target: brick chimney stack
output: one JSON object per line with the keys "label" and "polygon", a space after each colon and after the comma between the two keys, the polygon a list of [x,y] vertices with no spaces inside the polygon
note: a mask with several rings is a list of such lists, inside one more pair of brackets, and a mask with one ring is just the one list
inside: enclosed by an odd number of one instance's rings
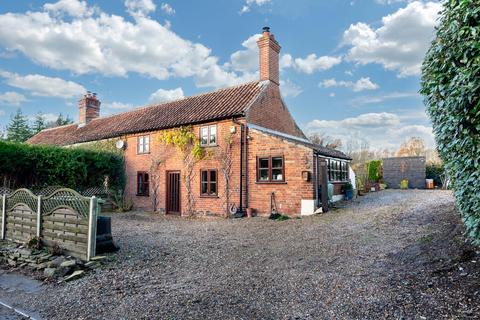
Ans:
{"label": "brick chimney stack", "polygon": [[259,49],[259,64],[260,80],[269,80],[279,85],[279,55],[281,47],[275,39],[274,35],[270,33],[270,27],[264,27],[262,35],[257,42]]}
{"label": "brick chimney stack", "polygon": [[100,108],[101,102],[97,98],[96,93],[92,93],[89,90],[79,101],[79,126],[83,126],[87,124],[92,120],[99,117],[100,112]]}

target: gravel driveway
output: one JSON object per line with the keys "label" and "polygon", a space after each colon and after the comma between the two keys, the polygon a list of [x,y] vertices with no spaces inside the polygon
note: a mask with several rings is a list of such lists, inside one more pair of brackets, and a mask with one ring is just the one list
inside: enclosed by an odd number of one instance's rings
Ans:
{"label": "gravel driveway", "polygon": [[114,237],[122,250],[109,256],[110,262],[103,268],[75,282],[64,284],[47,284],[42,292],[34,295],[19,293],[5,298],[26,310],[36,310],[46,319],[372,319],[382,318],[403,319],[480,318],[480,253],[464,241],[462,226],[455,212],[452,193],[444,191],[410,190],[405,191],[388,190],[361,197],[326,214],[281,221],[272,221],[265,218],[197,220],[135,213],[114,215],[113,222]]}

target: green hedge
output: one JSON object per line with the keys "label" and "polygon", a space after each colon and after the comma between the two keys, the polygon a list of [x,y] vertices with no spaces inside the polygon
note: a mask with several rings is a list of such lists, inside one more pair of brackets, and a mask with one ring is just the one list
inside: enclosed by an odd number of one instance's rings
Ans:
{"label": "green hedge", "polygon": [[454,189],[458,207],[469,235],[475,243],[480,244],[480,84],[480,8],[478,1],[468,0],[451,0],[443,2],[443,9],[436,37],[426,55],[422,68],[422,87],[421,92],[424,96],[428,113],[431,118],[440,156],[443,160]]}
{"label": "green hedge", "polygon": [[123,188],[125,181],[124,164],[123,157],[115,153],[88,150],[77,148],[64,148],[49,146],[35,146],[24,144],[0,141],[0,186],[5,185],[11,188],[27,187],[29,188],[56,185],[81,190],[91,187],[100,187],[104,185],[105,177],[109,178],[109,188]]}
{"label": "green hedge", "polygon": [[444,166],[441,164],[427,164],[426,167],[426,179],[433,179],[434,181],[435,186],[437,186],[441,187],[442,185],[441,177],[444,173]]}
{"label": "green hedge", "polygon": [[381,167],[382,165],[381,160],[373,160],[368,163],[368,180],[371,182],[379,182],[382,177]]}

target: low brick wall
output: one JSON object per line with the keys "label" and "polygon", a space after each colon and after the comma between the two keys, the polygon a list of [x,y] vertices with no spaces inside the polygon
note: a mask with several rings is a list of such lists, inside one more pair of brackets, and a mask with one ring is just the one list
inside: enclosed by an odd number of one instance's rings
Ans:
{"label": "low brick wall", "polygon": [[425,188],[426,170],[426,161],[425,157],[393,157],[383,159],[383,179],[388,188],[392,188],[395,189],[400,188],[400,183],[403,179],[407,179],[409,182],[409,188],[416,188],[423,189]]}

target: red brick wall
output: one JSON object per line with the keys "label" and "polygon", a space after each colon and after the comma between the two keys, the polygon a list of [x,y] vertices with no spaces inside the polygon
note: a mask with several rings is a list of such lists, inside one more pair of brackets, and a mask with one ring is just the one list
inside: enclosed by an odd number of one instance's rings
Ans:
{"label": "red brick wall", "polygon": [[[249,207],[253,208],[259,215],[265,215],[270,213],[271,193],[274,192],[278,211],[283,214],[290,214],[288,215],[301,214],[301,199],[315,199],[313,176],[314,169],[313,152],[312,150],[303,146],[251,129],[249,135],[248,168],[249,166],[248,178],[249,184],[248,189]],[[257,176],[256,172],[257,164],[257,156],[284,156],[285,178],[285,183],[275,183],[269,184],[257,182]],[[302,176],[303,171],[310,172],[311,181],[305,181]]]}
{"label": "red brick wall", "polygon": [[[255,209],[260,214],[270,214],[270,198],[271,192],[275,192],[277,208],[280,213],[287,214],[300,214],[301,199],[315,199],[313,181],[304,181],[302,175],[303,171],[309,171],[312,177],[314,170],[313,153],[311,149],[251,129],[249,133],[248,152],[248,160],[245,156],[244,161],[248,161],[248,174],[244,170],[243,191],[243,203],[246,199],[245,184],[248,177],[248,196],[249,206]],[[161,163],[157,170],[158,178],[157,204],[159,211],[164,212],[166,205],[166,171],[179,170],[183,175],[184,169],[181,155],[173,146],[167,147],[159,141],[160,132],[150,133],[150,154],[137,154],[137,137],[144,134],[130,135],[124,138],[127,142],[125,153],[126,174],[127,176],[126,195],[132,199],[136,208],[152,211],[153,205],[153,174],[151,168],[153,160],[160,160]],[[231,126],[235,127],[236,131],[233,135],[232,149],[232,156],[233,162],[231,178],[231,203],[239,206],[240,168],[240,125],[228,120],[217,122],[218,135],[217,139],[219,146],[204,149],[211,155],[195,164],[192,188],[194,196],[194,210],[196,214],[205,215],[222,215],[225,211],[225,197],[223,176],[218,150],[225,146],[224,136],[229,135]],[[256,169],[257,171],[256,156],[276,156],[280,155],[284,157],[285,177],[285,183],[279,184],[265,184],[257,183]],[[204,198],[200,196],[200,169],[218,169],[218,197],[212,198]],[[150,193],[149,197],[136,195],[137,171],[145,171],[150,173]],[[182,175],[181,186],[181,214],[186,215],[187,193]],[[193,126],[194,133],[198,134],[200,126]]]}
{"label": "red brick wall", "polygon": [[[235,126],[237,132],[233,134],[232,151],[233,163],[231,179],[231,201],[238,205],[239,191],[239,148],[240,126],[229,120],[217,122],[217,139],[219,146],[206,148],[204,149],[212,155],[196,163],[194,170],[194,175],[192,181],[192,188],[195,200],[194,210],[199,214],[223,214],[225,206],[224,199],[224,185],[220,162],[218,159],[218,149],[224,147],[225,143],[224,137],[229,134],[231,126]],[[181,155],[173,146],[167,147],[159,141],[161,130],[150,134],[150,154],[137,154],[137,137],[146,133],[131,135],[123,138],[127,140],[127,147],[125,151],[125,159],[127,180],[126,185],[126,194],[133,200],[135,207],[150,211],[153,209],[153,202],[152,181],[150,181],[150,197],[136,196],[136,180],[138,171],[145,171],[150,173],[150,180],[153,178],[151,167],[154,160],[160,160],[161,163],[157,170],[159,186],[157,204],[161,212],[164,212],[166,205],[166,171],[170,171],[179,170],[183,176],[184,168]],[[218,169],[218,197],[214,198],[202,198],[200,195],[200,169]],[[186,214],[187,194],[185,187],[185,182],[182,177],[181,182],[181,206],[182,214]],[[192,128],[198,136],[200,127],[201,126],[197,125]]]}
{"label": "red brick wall", "polygon": [[276,84],[270,83],[264,94],[250,107],[247,113],[247,121],[250,123],[298,137],[305,138],[305,136],[296,123],[282,100],[279,88]]}

